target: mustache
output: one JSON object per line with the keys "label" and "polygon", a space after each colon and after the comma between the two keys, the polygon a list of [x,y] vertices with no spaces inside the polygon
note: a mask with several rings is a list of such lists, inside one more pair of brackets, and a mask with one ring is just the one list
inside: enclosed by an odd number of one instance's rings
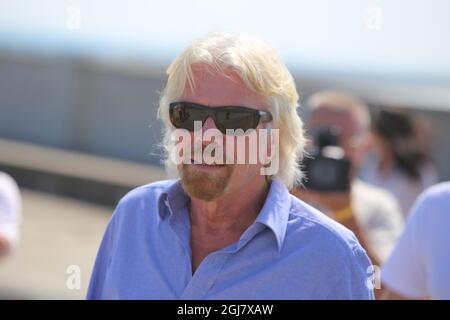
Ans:
{"label": "mustache", "polygon": [[196,147],[194,146],[191,150],[191,160],[204,162],[210,163],[227,165],[228,164],[233,164],[235,159],[233,155],[228,154],[223,146],[217,144],[211,143],[211,144],[200,146],[202,147]]}

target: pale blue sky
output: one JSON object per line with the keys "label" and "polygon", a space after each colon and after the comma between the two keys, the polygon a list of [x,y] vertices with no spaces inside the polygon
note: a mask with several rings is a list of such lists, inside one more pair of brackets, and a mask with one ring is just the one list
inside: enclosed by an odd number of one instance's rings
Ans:
{"label": "pale blue sky", "polygon": [[[0,47],[28,49],[44,52],[65,52],[96,56],[135,57],[166,63],[184,46],[193,39],[212,31],[225,31],[255,35],[272,44],[282,55],[291,67],[309,70],[328,70],[393,75],[424,75],[431,77],[450,79],[450,1],[444,0],[345,0],[341,1],[329,0],[292,1],[282,0],[229,0],[225,1],[201,0],[131,0],[127,1],[95,0],[0,0]],[[69,18],[68,8],[74,4],[80,11],[80,29],[71,30],[66,27]]]}

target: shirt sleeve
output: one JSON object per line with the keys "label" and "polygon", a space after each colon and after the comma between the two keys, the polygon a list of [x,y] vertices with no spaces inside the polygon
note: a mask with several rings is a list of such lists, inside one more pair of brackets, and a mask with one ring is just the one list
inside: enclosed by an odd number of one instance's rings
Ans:
{"label": "shirt sleeve", "polygon": [[423,221],[421,221],[422,213],[427,211],[424,201],[419,201],[413,208],[406,225],[405,229],[391,255],[386,263],[382,268],[381,273],[381,279],[383,284],[391,290],[398,294],[411,298],[418,299],[426,298],[428,295],[426,283],[425,269],[425,265],[423,257],[423,251],[419,241],[421,238],[421,230]]}
{"label": "shirt sleeve", "polygon": [[335,283],[331,292],[325,299],[338,300],[374,300],[374,294],[371,273],[371,268],[372,264],[364,249],[358,245],[352,249],[352,256],[349,260],[349,265],[345,270],[341,270],[341,275],[336,283]]}
{"label": "shirt sleeve", "polygon": [[93,270],[91,275],[89,287],[87,293],[86,299],[91,300],[99,300],[105,298],[105,280],[107,276],[108,270],[112,257],[113,249],[114,245],[113,241],[114,225],[114,214],[113,217],[109,223],[107,227],[99,248]]}
{"label": "shirt sleeve", "polygon": [[17,185],[13,179],[8,175],[0,172],[0,236],[5,237],[13,248],[16,245],[18,240],[18,230],[21,218],[21,203],[19,190]]}

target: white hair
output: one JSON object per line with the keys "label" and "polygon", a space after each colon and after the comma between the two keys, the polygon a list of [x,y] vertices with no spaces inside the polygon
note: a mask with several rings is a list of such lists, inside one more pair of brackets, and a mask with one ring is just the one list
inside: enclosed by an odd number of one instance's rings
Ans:
{"label": "white hair", "polygon": [[169,155],[174,145],[170,138],[173,127],[170,122],[169,115],[169,104],[180,98],[188,84],[192,90],[195,86],[193,71],[194,65],[205,65],[211,67],[218,72],[230,70],[238,75],[248,88],[266,98],[266,103],[273,117],[272,129],[279,128],[279,170],[272,178],[276,177],[280,180],[290,189],[303,178],[299,163],[303,157],[305,141],[302,121],[297,113],[299,96],[292,76],[276,51],[260,40],[245,36],[237,36],[221,33],[214,33],[195,41],[178,55],[167,70],[168,81],[160,99],[158,115],[165,124],[164,140],[163,144],[166,152],[165,164],[169,174],[174,175],[176,171]]}

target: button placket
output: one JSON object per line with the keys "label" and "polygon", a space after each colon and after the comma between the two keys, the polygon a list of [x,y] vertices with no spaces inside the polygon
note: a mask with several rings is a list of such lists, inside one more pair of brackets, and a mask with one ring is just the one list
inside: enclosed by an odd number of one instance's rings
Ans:
{"label": "button placket", "polygon": [[189,227],[185,224],[190,222],[182,221],[183,215],[187,212],[178,212],[182,215],[177,217],[172,215],[169,220],[169,224],[174,234],[174,236],[181,247],[185,258],[184,262],[186,275],[186,279],[189,279],[188,285],[192,278],[192,271],[191,273],[192,268],[191,253],[189,243]]}
{"label": "button placket", "polygon": [[182,299],[201,299],[205,297],[210,289],[214,284],[224,265],[227,260],[229,255],[221,252],[217,252],[207,256],[200,264],[187,286],[181,298]]}

